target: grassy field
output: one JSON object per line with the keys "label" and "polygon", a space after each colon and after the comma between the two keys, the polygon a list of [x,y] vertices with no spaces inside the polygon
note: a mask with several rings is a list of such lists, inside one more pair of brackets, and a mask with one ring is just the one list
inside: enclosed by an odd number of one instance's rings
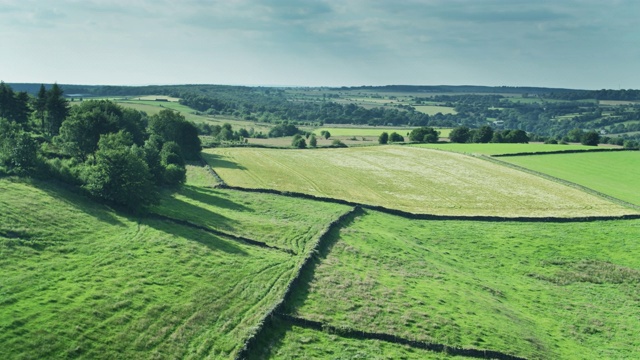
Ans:
{"label": "grassy field", "polygon": [[570,150],[589,150],[606,147],[604,146],[597,147],[573,144],[569,145],[547,144],[540,143],[520,144],[496,143],[481,144],[473,143],[438,143],[436,144],[417,144],[412,146],[431,149],[435,149],[451,151],[470,154],[497,155],[498,154],[510,154],[528,152],[548,152]]}
{"label": "grassy field", "polygon": [[[340,327],[373,332],[382,332],[407,338],[458,346],[496,350],[533,359],[569,358],[576,359],[612,358],[637,358],[640,354],[640,324],[637,310],[640,305],[640,261],[637,256],[640,246],[636,239],[640,229],[640,220],[579,223],[544,223],[431,221],[412,220],[368,211],[348,227],[342,229],[332,248],[320,255],[320,260],[309,286],[298,289],[288,311],[294,315]],[[333,349],[326,337],[304,330],[292,329],[275,353],[288,353],[312,344]]]}
{"label": "grassy field", "polygon": [[[283,252],[249,245],[171,222],[127,217],[56,186],[41,182],[0,179],[0,290],[0,359],[71,358],[232,358],[268,310],[280,299],[296,268],[306,254],[301,251],[295,256]],[[307,201],[274,201],[274,196],[246,196],[232,192],[210,192],[196,185],[207,182],[203,173],[190,165],[190,183],[183,191],[165,199],[156,210],[172,215],[174,205],[189,216],[188,220],[267,242],[272,240],[304,251],[331,217],[337,214],[340,206],[325,206]]]}
{"label": "grassy field", "polygon": [[626,151],[624,152],[559,154],[531,156],[509,157],[500,158],[502,160],[556,177],[573,182],[636,205],[640,205],[640,151]]}
{"label": "grassy field", "polygon": [[[363,137],[370,137],[376,140],[382,132],[386,132],[389,134],[396,132],[404,137],[408,140],[407,135],[416,127],[323,127],[313,131],[318,137],[323,130],[330,132],[331,136],[342,137],[350,136]],[[448,137],[451,129],[439,128],[435,130],[440,131],[440,137]]]}
{"label": "grassy field", "polygon": [[245,148],[225,149],[206,149],[204,158],[228,184],[242,187],[275,189],[343,199],[367,204],[378,205],[412,212],[451,215],[526,216],[563,216],[618,215],[636,212],[592,195],[522,172],[464,155],[412,147],[392,146],[378,146],[341,149],[299,150],[284,150]]}
{"label": "grassy field", "polygon": [[430,105],[413,105],[413,106],[416,110],[416,111],[424,113],[430,115],[434,115],[438,113],[447,114],[455,114],[457,113],[453,107],[440,106]]}
{"label": "grassy field", "polygon": [[451,356],[382,341],[372,340],[351,339],[321,331],[304,328],[298,326],[281,323],[273,335],[275,344],[271,347],[265,346],[262,353],[256,353],[249,359],[368,359],[387,360],[402,359],[411,360],[470,359],[466,357]]}

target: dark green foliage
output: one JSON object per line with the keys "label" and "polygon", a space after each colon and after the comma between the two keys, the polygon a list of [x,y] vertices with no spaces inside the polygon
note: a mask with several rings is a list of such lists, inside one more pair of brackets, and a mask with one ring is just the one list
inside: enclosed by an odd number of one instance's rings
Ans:
{"label": "dark green foliage", "polygon": [[[389,141],[392,142],[404,142],[404,137],[396,132],[392,132],[389,136]],[[437,141],[437,140],[435,141],[436,143]],[[435,142],[434,141],[430,141],[433,142]]]}
{"label": "dark green foliage", "polygon": [[189,160],[198,160],[201,149],[201,144],[198,135],[198,129],[191,123],[186,120],[180,113],[168,109],[164,109],[159,113],[150,117],[149,122],[149,132],[158,136],[165,142],[174,141],[179,145],[184,157]]}
{"label": "dark green foliage", "polygon": [[599,134],[597,132],[593,131],[589,131],[582,136],[581,140],[581,144],[591,146],[596,146],[599,144],[600,138]]}
{"label": "dark green foliage", "polygon": [[347,145],[342,142],[342,141],[338,139],[334,139],[331,144],[333,147],[337,147],[344,148],[348,147]]}
{"label": "dark green foliage", "polygon": [[175,164],[170,164],[165,167],[164,172],[164,180],[165,184],[170,185],[176,185],[183,184],[186,180],[186,169],[184,166],[180,166]]}
{"label": "dark green foliage", "polygon": [[163,166],[166,166],[172,164],[184,167],[185,163],[184,159],[181,153],[181,149],[177,143],[171,141],[163,144],[162,149],[160,152],[160,161]]}
{"label": "dark green foliage", "polygon": [[582,139],[584,135],[584,131],[578,128],[575,128],[567,133],[566,138],[567,142],[581,142]]}
{"label": "dark green foliage", "polygon": [[317,145],[317,140],[315,135],[311,135],[309,139],[309,146],[310,146],[315,148]]}
{"label": "dark green foliage", "polygon": [[281,137],[292,136],[297,134],[301,132],[300,131],[295,125],[291,124],[279,124],[271,129],[268,134],[269,137]]}
{"label": "dark green foliage", "polygon": [[509,143],[527,143],[529,142],[529,138],[526,132],[522,130],[512,130],[508,131],[505,131],[503,134],[504,142]]}
{"label": "dark green foliage", "polygon": [[473,140],[474,143],[489,143],[493,137],[494,132],[490,125],[484,125],[477,130],[474,135]]}
{"label": "dark green foliage", "polygon": [[322,135],[325,139],[329,139],[331,136],[330,132],[325,130],[322,130],[321,133],[321,137]]}
{"label": "dark green foliage", "polygon": [[67,101],[63,96],[63,91],[57,84],[53,84],[52,88],[47,93],[47,97],[45,109],[46,109],[46,121],[48,126],[47,131],[50,136],[57,136],[62,123],[69,113],[69,106]]}
{"label": "dark green foliage", "polygon": [[297,134],[293,137],[292,142],[292,146],[296,148],[302,149],[306,148],[306,142],[304,137],[301,136],[303,135]]}
{"label": "dark green foliage", "polygon": [[26,175],[34,173],[38,164],[38,145],[32,137],[30,133],[23,131],[19,125],[14,122],[10,122],[6,119],[0,118],[0,166],[5,168],[8,173],[19,175]]}
{"label": "dark green foliage", "polygon": [[26,92],[15,93],[11,87],[0,81],[0,117],[16,123],[22,127],[25,128],[31,112],[29,105],[30,98]]}
{"label": "dark green foliage", "polygon": [[470,130],[468,127],[464,126],[460,126],[455,128],[450,132],[449,138],[451,142],[460,143],[465,143],[469,141],[471,135]]}
{"label": "dark green foliage", "polygon": [[415,129],[410,132],[409,137],[411,141],[423,143],[436,143],[438,140],[439,134],[440,133],[431,127],[421,127]]}
{"label": "dark green foliage", "polygon": [[379,144],[387,144],[389,140],[389,134],[386,132],[382,132],[384,133],[381,133],[378,139]]}
{"label": "dark green foliage", "polygon": [[159,195],[154,188],[148,165],[139,155],[137,147],[133,145],[133,137],[125,132],[119,132],[115,134],[106,134],[101,136],[95,156],[95,165],[90,166],[87,170],[86,181],[84,187],[92,196],[110,203],[123,206],[132,211],[137,212],[149,205],[156,203]]}

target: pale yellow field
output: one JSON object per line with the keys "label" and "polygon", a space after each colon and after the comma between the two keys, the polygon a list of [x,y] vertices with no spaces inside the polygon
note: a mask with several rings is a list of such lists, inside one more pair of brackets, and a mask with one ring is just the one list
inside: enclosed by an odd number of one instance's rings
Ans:
{"label": "pale yellow field", "polygon": [[331,197],[418,213],[449,215],[476,215],[514,217],[518,216],[537,217],[554,216],[565,217],[632,214],[637,212],[593,195],[513,169],[461,154],[449,153],[421,148],[394,146],[378,146],[342,149],[288,150],[244,148],[205,149],[204,157],[220,176],[230,185],[252,188],[265,188],[305,193],[318,196]]}

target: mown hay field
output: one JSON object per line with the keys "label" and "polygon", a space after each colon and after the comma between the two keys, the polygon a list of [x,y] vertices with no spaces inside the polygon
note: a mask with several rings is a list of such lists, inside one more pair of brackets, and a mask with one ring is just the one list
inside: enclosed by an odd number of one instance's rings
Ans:
{"label": "mown hay field", "polygon": [[518,216],[533,217],[559,216],[563,217],[630,214],[636,211],[561,184],[490,162],[460,154],[404,146],[379,146],[342,149],[287,150],[244,148],[205,149],[204,158],[229,185],[242,187],[274,189],[342,199],[365,204],[376,205],[417,213],[448,215],[476,215],[514,217]]}
{"label": "mown hay field", "polygon": [[431,105],[413,105],[413,106],[416,110],[416,111],[424,113],[430,115],[435,115],[439,113],[446,114],[457,114],[456,110],[452,107],[441,106]]}
{"label": "mown hay field", "polygon": [[[0,342],[0,359],[91,358],[233,358],[269,310],[279,301],[306,253],[299,251],[294,254],[248,244],[170,221],[128,217],[57,186],[37,181],[31,182],[0,178]],[[326,213],[323,206],[310,206],[311,201],[282,202],[270,210],[273,198],[259,194],[246,196],[218,191],[209,193],[192,184],[173,197],[166,198],[157,210],[161,211],[164,206],[177,206],[190,216],[188,220],[218,229],[268,242],[273,238],[300,251],[308,248],[307,242],[317,239],[326,219],[332,219],[340,206],[335,206]]]}
{"label": "mown hay field", "polygon": [[549,144],[536,143],[524,144],[494,143],[483,144],[469,143],[465,143],[461,144],[457,143],[438,143],[436,144],[422,144],[410,145],[417,147],[450,151],[471,154],[493,155],[538,152],[550,152],[572,150],[589,150],[605,148],[604,146],[597,147],[573,144],[569,145]]}
{"label": "mown hay field", "polygon": [[[289,314],[324,323],[334,327],[389,334],[405,338],[461,347],[492,350],[533,359],[594,358],[638,358],[640,354],[640,325],[638,309],[640,302],[640,261],[636,255],[640,249],[637,236],[640,231],[640,220],[562,223],[490,222],[412,220],[367,210],[349,226],[342,229],[331,247],[322,252],[309,285],[298,289],[288,307]],[[294,335],[286,334],[284,344],[272,353],[294,353],[310,346],[302,340],[324,342],[319,336],[293,329]],[[274,343],[280,342],[274,334]]]}
{"label": "mown hay field", "polygon": [[607,152],[539,155],[533,156],[505,157],[499,159],[546,174],[582,185],[600,192],[636,205],[640,205],[640,151],[625,151],[623,152]]}

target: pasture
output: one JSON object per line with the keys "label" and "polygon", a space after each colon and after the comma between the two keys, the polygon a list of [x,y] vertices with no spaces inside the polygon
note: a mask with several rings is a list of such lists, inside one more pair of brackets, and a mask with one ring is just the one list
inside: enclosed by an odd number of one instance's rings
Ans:
{"label": "pasture", "polygon": [[432,105],[412,105],[416,110],[416,111],[424,113],[428,115],[435,115],[439,113],[444,114],[442,115],[451,114],[457,114],[456,110],[452,107]]}
{"label": "pasture", "polygon": [[205,159],[229,185],[251,188],[263,188],[304,193],[317,196],[330,197],[417,213],[445,215],[521,216],[540,217],[555,216],[566,217],[579,216],[622,215],[636,212],[593,195],[513,169],[483,160],[459,154],[420,148],[393,145],[342,149],[288,150],[245,148],[207,149],[204,153]]}
{"label": "pasture", "polygon": [[[573,358],[636,358],[640,347],[638,313],[640,302],[640,261],[637,256],[640,246],[636,239],[640,229],[640,220],[563,223],[445,221],[414,220],[368,211],[341,230],[337,238],[321,254],[308,286],[297,289],[287,310],[290,314],[336,327],[389,334],[405,338],[467,348],[488,349],[532,359]],[[328,341],[318,334],[293,327],[273,353],[300,353],[301,349],[322,350]],[[366,358],[374,356],[374,352],[361,355]],[[280,343],[275,334],[274,343]]]}
{"label": "pasture", "polygon": [[640,151],[624,151],[622,152],[606,152],[557,154],[511,157],[504,157],[500,159],[523,167],[578,184],[633,204],[640,205]]}
{"label": "pasture", "polygon": [[[273,196],[246,196],[232,192],[210,192],[193,184],[187,185],[181,193],[166,197],[156,210],[171,217],[174,205],[188,215],[189,222],[264,242],[276,241],[296,249],[294,253],[260,247],[171,221],[125,216],[62,188],[42,182],[0,179],[0,273],[0,358],[59,358],[66,357],[91,358],[233,358],[265,314],[281,297],[311,241],[315,241],[320,230],[340,212],[341,206],[329,204],[325,206],[303,201],[273,203]],[[187,177],[196,184],[204,181],[202,174]]]}
{"label": "pasture", "polygon": [[570,150],[589,150],[605,148],[606,144],[598,147],[575,144],[566,145],[554,144],[533,143],[525,144],[499,143],[438,143],[436,144],[416,144],[411,146],[423,148],[443,150],[469,154],[493,155],[504,154],[526,153],[531,152],[550,152]]}

